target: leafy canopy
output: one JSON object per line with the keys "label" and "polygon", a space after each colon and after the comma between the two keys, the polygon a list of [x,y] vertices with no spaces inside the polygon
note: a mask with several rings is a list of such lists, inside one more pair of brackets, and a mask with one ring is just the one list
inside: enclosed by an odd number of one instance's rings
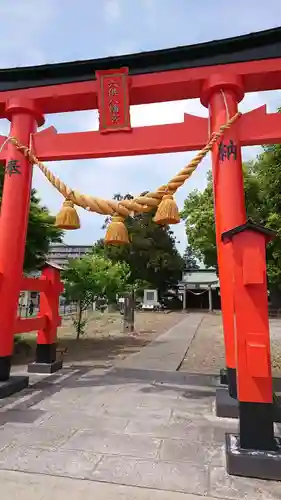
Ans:
{"label": "leafy canopy", "polygon": [[[127,227],[131,243],[129,245],[116,247],[104,244],[103,240],[98,241],[94,247],[93,252],[108,257],[114,262],[123,262],[129,265],[130,271],[130,283],[140,282],[139,280],[164,293],[168,288],[176,285],[181,278],[184,262],[176,247],[173,233],[168,226],[160,226],[153,221],[155,209],[148,213],[137,214],[132,217],[128,217],[125,222]],[[122,195],[115,195],[115,199],[121,199]],[[132,195],[126,195],[127,198]]]}
{"label": "leafy canopy", "polygon": [[[247,216],[256,222],[277,231],[277,237],[267,245],[267,272],[270,287],[281,289],[281,145],[274,145],[263,148],[263,152],[253,162],[249,162],[243,165],[244,185]],[[195,256],[208,267],[217,267],[217,259],[212,180],[210,172],[207,178],[207,186],[203,192],[195,191],[191,192],[185,201],[182,213],[186,226],[186,232],[189,244],[193,251]]]}
{"label": "leafy canopy", "polygon": [[187,246],[183,255],[184,266],[184,270],[185,272],[197,270],[199,269],[199,266],[196,258],[192,249],[190,245],[187,245]]}
{"label": "leafy canopy", "polygon": [[[28,224],[26,246],[25,250],[24,269],[26,271],[32,271],[37,269],[44,263],[49,247],[50,243],[62,242],[63,232],[56,227],[54,225],[55,218],[51,216],[47,208],[41,205],[35,189],[33,189],[31,195],[31,200]],[[1,206],[4,181],[4,169],[0,167],[0,206]]]}
{"label": "leafy canopy", "polygon": [[79,302],[82,310],[86,309],[98,297],[107,297],[110,302],[114,302],[117,294],[124,291],[129,277],[129,268],[126,264],[118,262],[114,264],[111,260],[100,255],[87,255],[80,259],[74,259],[70,261],[68,267],[62,272],[62,276],[65,286],[65,297],[70,300]]}
{"label": "leafy canopy", "polygon": [[[207,185],[204,191],[201,192],[197,190],[192,191],[184,202],[184,207],[180,216],[185,220],[186,232],[188,239],[189,245],[197,259],[203,262],[206,267],[217,267],[217,261],[216,240],[212,178],[211,173],[207,174]],[[258,208],[260,204],[261,194],[259,188],[259,183],[252,171],[251,163],[243,166],[244,182],[247,212],[248,216],[257,221],[258,215]]]}

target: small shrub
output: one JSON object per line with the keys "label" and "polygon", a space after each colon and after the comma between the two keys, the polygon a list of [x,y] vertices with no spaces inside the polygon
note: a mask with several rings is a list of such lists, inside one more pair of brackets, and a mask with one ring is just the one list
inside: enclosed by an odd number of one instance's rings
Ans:
{"label": "small shrub", "polygon": [[86,326],[88,321],[87,318],[81,319],[82,318],[74,319],[73,317],[72,321],[76,332],[76,338],[77,340],[86,333]]}

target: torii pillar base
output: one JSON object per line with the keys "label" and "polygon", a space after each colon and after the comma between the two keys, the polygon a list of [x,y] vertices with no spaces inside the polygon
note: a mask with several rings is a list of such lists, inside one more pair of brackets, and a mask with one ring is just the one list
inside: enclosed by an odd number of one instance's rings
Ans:
{"label": "torii pillar base", "polygon": [[[228,387],[224,387],[217,389],[216,394],[216,407],[215,405],[216,412],[216,416],[220,418],[226,418],[239,419],[239,402],[235,399],[234,399],[229,396]],[[277,403],[273,403],[273,415],[275,423],[281,423],[281,405]]]}
{"label": "torii pillar base", "polygon": [[28,365],[28,372],[38,374],[51,374],[56,372],[62,369],[63,362],[61,359],[57,360],[56,357],[56,343],[51,344],[38,344],[36,351],[36,361]]}
{"label": "torii pillar base", "polygon": [[240,439],[238,434],[226,434],[225,440],[226,450],[226,463],[227,473],[231,475],[255,478],[259,479],[281,481],[281,439],[275,436],[276,447],[276,451],[263,451],[240,449]]}
{"label": "torii pillar base", "polygon": [[221,387],[216,390],[216,400],[215,402],[216,416],[220,418],[239,418],[239,404],[237,399],[231,398],[229,394],[228,387]]}
{"label": "torii pillar base", "polygon": [[3,399],[23,390],[24,389],[29,386],[29,377],[27,376],[11,376],[5,381],[0,381],[0,399]]}
{"label": "torii pillar base", "polygon": [[51,363],[38,363],[34,362],[28,365],[28,373],[39,374],[43,374],[41,375],[48,374],[52,374],[62,369],[63,364],[62,360],[57,360]]}
{"label": "torii pillar base", "polygon": [[228,385],[228,379],[227,368],[223,368],[221,369],[220,370],[220,384],[223,385]]}

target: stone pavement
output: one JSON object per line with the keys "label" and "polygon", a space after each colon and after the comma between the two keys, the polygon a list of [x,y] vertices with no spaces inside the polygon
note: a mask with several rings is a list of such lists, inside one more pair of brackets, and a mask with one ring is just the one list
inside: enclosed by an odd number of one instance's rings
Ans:
{"label": "stone pavement", "polygon": [[209,497],[200,497],[196,495],[150,489],[98,482],[97,481],[79,480],[43,475],[38,475],[27,473],[20,473],[8,471],[0,471],[1,494],[3,499],[32,500],[58,500],[66,498],[69,500],[156,500],[214,500]]}
{"label": "stone pavement", "polygon": [[183,320],[165,333],[159,336],[149,344],[136,353],[119,362],[116,366],[127,369],[163,370],[168,371],[177,371],[184,358],[187,351],[205,314],[195,313],[190,313],[192,314],[185,315]]}
{"label": "stone pavement", "polygon": [[122,370],[96,364],[95,366],[67,366],[60,372],[45,378],[33,377],[31,386],[18,395],[0,401],[0,498],[23,500],[84,499],[113,500],[200,500],[200,495],[209,500],[213,498],[227,499],[276,500],[281,498],[281,483],[261,481],[227,476],[225,471],[224,448],[224,435],[227,430],[236,431],[237,422],[228,420],[220,420],[214,416],[214,397],[217,381],[211,377],[142,369],[122,376]]}

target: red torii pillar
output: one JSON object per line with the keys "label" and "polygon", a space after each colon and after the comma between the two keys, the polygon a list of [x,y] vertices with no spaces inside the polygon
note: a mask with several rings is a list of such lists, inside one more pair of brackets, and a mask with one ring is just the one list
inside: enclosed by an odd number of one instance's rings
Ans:
{"label": "red torii pillar", "polygon": [[59,302],[60,296],[64,289],[60,276],[61,267],[51,263],[46,262],[43,268],[40,280],[45,281],[46,285],[40,293],[39,313],[38,316],[46,318],[46,323],[43,329],[38,330],[35,362],[30,364],[28,368],[28,373],[53,373],[62,368],[62,360],[57,360],[56,352],[57,344],[57,329],[61,324],[61,318],[59,314]]}
{"label": "red torii pillar", "polygon": [[[237,398],[235,346],[234,298],[233,271],[233,261],[231,243],[223,245],[221,238],[222,233],[227,231],[246,222],[246,215],[243,180],[241,150],[238,135],[235,131],[235,127],[226,132],[222,141],[222,145],[227,144],[232,140],[235,147],[235,152],[226,156],[219,143],[214,146],[212,152],[212,163],[216,232],[217,250],[220,286],[226,362],[230,397]],[[243,85],[241,79],[236,76],[214,74],[205,83],[202,90],[201,102],[204,106],[209,108],[210,120],[210,134],[217,132],[221,126],[227,122],[228,117],[234,116],[238,110],[238,104],[244,97]]]}
{"label": "red torii pillar", "polygon": [[222,242],[232,247],[234,266],[234,291],[236,334],[237,383],[238,391],[240,435],[226,435],[226,447],[227,469],[230,474],[280,480],[281,474],[281,463],[280,442],[274,436],[274,413],[270,350],[270,340],[268,314],[268,306],[265,247],[267,242],[275,236],[275,232],[248,221],[248,222],[222,234]]}
{"label": "red torii pillar", "polygon": [[[5,179],[2,198],[0,222],[0,382],[9,380],[14,340],[14,332],[23,267],[30,200],[32,177],[32,166],[22,152],[19,152],[13,144],[9,142],[7,150]],[[6,106],[6,116],[11,122],[10,136],[15,136],[23,145],[29,146],[31,134],[35,132],[38,125],[44,124],[44,117],[35,106],[33,101],[20,98],[9,101]]]}

